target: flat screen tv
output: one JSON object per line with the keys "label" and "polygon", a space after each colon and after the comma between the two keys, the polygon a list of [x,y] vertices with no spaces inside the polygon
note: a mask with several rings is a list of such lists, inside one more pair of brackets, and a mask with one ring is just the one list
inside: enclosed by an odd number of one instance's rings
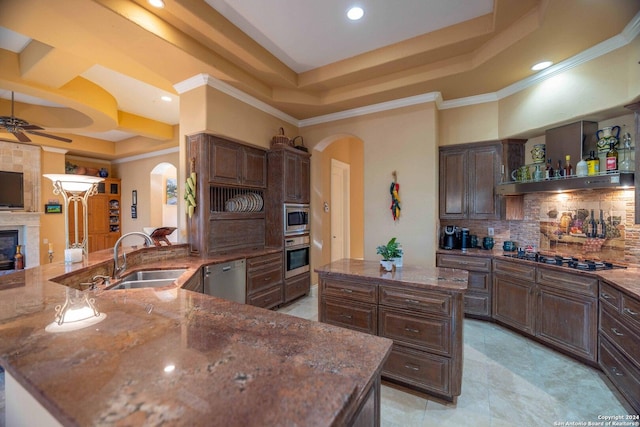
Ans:
{"label": "flat screen tv", "polygon": [[20,210],[24,209],[24,180],[23,173],[19,172],[0,171],[0,210]]}

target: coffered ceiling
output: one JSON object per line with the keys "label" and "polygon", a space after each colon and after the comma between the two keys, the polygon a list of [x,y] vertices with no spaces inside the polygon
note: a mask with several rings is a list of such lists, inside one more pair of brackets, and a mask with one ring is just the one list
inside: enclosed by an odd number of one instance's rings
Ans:
{"label": "coffered ceiling", "polygon": [[[638,0],[402,0],[363,0],[356,2],[366,10],[362,20],[350,23],[344,15],[353,2],[345,0],[166,0],[164,9],[155,9],[144,0],[0,0],[0,98],[8,98],[16,91],[16,116],[64,134],[83,134],[124,143],[132,136],[140,135],[159,140],[167,139],[172,125],[178,124],[180,84],[200,74],[208,75],[299,120],[412,96],[438,92],[445,101],[492,93],[532,76],[531,65],[543,59],[559,63],[614,37],[623,36],[640,11]],[[9,114],[9,101],[0,99],[0,116]],[[162,95],[172,97],[171,103],[159,100]],[[12,135],[0,133],[0,138],[13,140]],[[65,110],[74,110],[67,119]]]}

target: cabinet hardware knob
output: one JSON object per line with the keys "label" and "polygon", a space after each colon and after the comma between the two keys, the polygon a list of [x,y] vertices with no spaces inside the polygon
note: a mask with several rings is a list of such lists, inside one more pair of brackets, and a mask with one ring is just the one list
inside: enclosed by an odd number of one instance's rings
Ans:
{"label": "cabinet hardware knob", "polygon": [[342,314],[339,316],[347,319],[352,319],[352,315]]}
{"label": "cabinet hardware knob", "polygon": [[419,371],[420,369],[419,367],[410,365],[405,365],[405,368],[410,369],[415,371]]}
{"label": "cabinet hardware knob", "polygon": [[615,335],[619,336],[623,336],[624,334],[619,332],[616,328],[611,328],[611,330]]}
{"label": "cabinet hardware knob", "polygon": [[417,329],[412,328],[408,327],[404,327],[405,331],[414,333],[418,333],[421,332]]}
{"label": "cabinet hardware knob", "polygon": [[624,312],[625,312],[633,316],[636,316],[640,313],[636,312],[635,312],[628,308],[624,308]]}
{"label": "cabinet hardware knob", "polygon": [[415,300],[411,299],[405,299],[405,302],[412,304],[420,304],[420,301]]}
{"label": "cabinet hardware knob", "polygon": [[352,293],[353,291],[349,289],[342,288],[341,291],[347,293]]}
{"label": "cabinet hardware knob", "polygon": [[609,299],[613,298],[609,295],[603,292],[602,294],[601,292],[601,297],[603,297],[605,299]]}
{"label": "cabinet hardware knob", "polygon": [[612,373],[613,373],[617,376],[623,376],[625,375],[616,368],[617,367],[612,367],[611,369]]}

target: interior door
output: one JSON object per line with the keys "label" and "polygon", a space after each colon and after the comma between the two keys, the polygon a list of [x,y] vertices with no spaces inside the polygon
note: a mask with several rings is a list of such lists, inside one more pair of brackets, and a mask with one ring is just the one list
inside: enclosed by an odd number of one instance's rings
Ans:
{"label": "interior door", "polygon": [[331,261],[350,257],[350,229],[349,225],[350,209],[350,165],[332,158],[331,163]]}

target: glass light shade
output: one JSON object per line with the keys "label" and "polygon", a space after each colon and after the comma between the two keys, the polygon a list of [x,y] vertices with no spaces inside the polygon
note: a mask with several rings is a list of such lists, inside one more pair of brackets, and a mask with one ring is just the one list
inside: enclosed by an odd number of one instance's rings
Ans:
{"label": "glass light shade", "polygon": [[51,180],[53,183],[60,182],[63,190],[73,193],[79,193],[87,191],[96,183],[99,182],[104,181],[104,178],[83,175],[69,174],[44,174],[43,176]]}

